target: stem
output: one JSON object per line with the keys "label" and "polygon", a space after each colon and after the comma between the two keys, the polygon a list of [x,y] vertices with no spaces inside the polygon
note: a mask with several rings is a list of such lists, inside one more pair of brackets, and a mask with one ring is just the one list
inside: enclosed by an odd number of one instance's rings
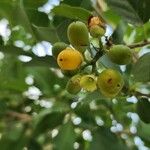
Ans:
{"label": "stem", "polygon": [[97,52],[93,59],[83,66],[82,65],[81,70],[85,69],[86,67],[92,65],[94,68],[95,66],[95,65],[98,59],[103,55],[101,51],[100,50],[98,51]]}
{"label": "stem", "polygon": [[30,115],[22,113],[20,113],[12,111],[8,111],[6,114],[11,117],[21,120],[24,122],[28,122],[31,121],[32,117]]}
{"label": "stem", "polygon": [[138,97],[139,96],[143,96],[150,97],[150,94],[145,94],[138,91],[136,91],[132,94]]}
{"label": "stem", "polygon": [[142,42],[129,45],[127,45],[129,48],[134,49],[132,48],[142,47],[150,44],[150,41],[145,40],[145,41]]}

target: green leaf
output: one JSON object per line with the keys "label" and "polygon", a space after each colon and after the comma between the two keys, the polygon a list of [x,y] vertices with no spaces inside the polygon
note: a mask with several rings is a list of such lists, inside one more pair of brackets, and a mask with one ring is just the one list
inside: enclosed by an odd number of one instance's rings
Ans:
{"label": "green leaf", "polygon": [[127,26],[125,22],[121,21],[120,21],[117,27],[113,33],[112,36],[113,43],[118,44],[122,44],[125,42],[123,40],[124,36]]}
{"label": "green leaf", "polygon": [[33,0],[23,0],[23,2],[24,6],[28,8],[32,8],[37,9],[39,7],[44,5],[48,0],[35,0],[37,1]]}
{"label": "green leaf", "polygon": [[101,58],[101,59],[98,60],[98,62],[101,66],[101,62],[103,66],[104,65],[106,68],[110,68],[115,69],[119,71],[120,71],[120,69],[119,65],[116,64],[112,62],[109,58],[107,54],[105,56],[104,54]]}
{"label": "green leaf", "polygon": [[106,1],[111,8],[119,14],[117,15],[120,15],[126,20],[130,22],[134,25],[139,25],[144,23],[148,21],[150,17],[150,11],[149,7],[150,5],[150,1],[148,0],[122,0],[124,1],[120,0],[106,0]]}
{"label": "green leaf", "polygon": [[58,134],[54,140],[54,150],[74,150],[73,145],[74,144],[76,135],[75,134],[73,124],[70,122],[69,122],[65,124],[61,126],[61,127]]}
{"label": "green leaf", "polygon": [[145,124],[144,122],[140,121],[137,127],[137,135],[139,136],[143,139],[149,142],[150,142],[150,124]]}
{"label": "green leaf", "polygon": [[92,10],[92,4],[90,0],[85,0],[87,1],[83,0],[78,0],[72,1],[68,0],[64,0],[60,3],[62,4],[66,4],[72,6],[76,6],[84,8],[90,10]]}
{"label": "green leaf", "polygon": [[110,130],[108,128],[102,127],[100,128],[94,132],[93,137],[92,144],[91,142],[90,150],[109,150],[107,149],[112,150],[126,150],[128,149],[126,145],[122,143],[120,139],[118,139],[116,135],[114,133],[110,132]]}
{"label": "green leaf", "polygon": [[33,54],[29,52],[27,52],[20,48],[13,45],[8,45],[4,46],[0,46],[0,51],[4,52],[2,53],[10,54],[16,56],[22,55],[31,56],[29,57],[33,56]]}
{"label": "green leaf", "polygon": [[49,130],[54,128],[61,124],[62,124],[63,120],[67,110],[65,109],[67,108],[53,108],[55,109],[51,108],[53,109],[47,109],[43,110],[34,118],[33,122],[34,134],[35,136],[44,132],[48,130],[49,128]]}
{"label": "green leaf", "polygon": [[1,35],[0,36],[0,45],[3,45],[4,43],[4,42]]}
{"label": "green leaf", "polygon": [[12,149],[13,146],[13,150],[18,150],[23,149],[23,148],[27,142],[28,141],[27,136],[26,136],[24,131],[24,127],[20,124],[19,123],[17,124],[13,123],[15,124],[11,124],[9,128],[6,128],[8,129],[4,132],[2,137],[0,141],[0,146],[2,150],[8,150]]}
{"label": "green leaf", "polygon": [[55,28],[49,27],[39,27],[35,25],[32,25],[32,30],[33,28],[34,34],[35,34],[37,39],[40,41],[49,41],[50,43],[54,43],[59,41],[59,37],[58,36]]}
{"label": "green leaf", "polygon": [[38,26],[46,27],[50,24],[49,23],[48,15],[43,12],[39,12],[38,10],[30,9],[25,9],[27,15],[31,24],[34,24]]}
{"label": "green leaf", "polygon": [[74,7],[67,5],[62,4],[62,5],[57,6],[52,9],[52,12],[56,15],[62,16],[68,18],[76,20],[80,20],[86,22],[87,22],[89,17],[92,15],[88,10],[78,7]]}
{"label": "green leaf", "polygon": [[64,77],[63,79],[58,77],[54,72],[47,68],[41,67],[30,67],[32,68],[28,68],[29,75],[30,74],[34,76],[34,82],[35,86],[39,88],[42,92],[42,94],[48,96],[46,97],[52,96],[56,96],[56,93],[54,93],[58,91],[55,91],[54,85],[56,85],[56,84],[60,86],[60,89],[64,89],[66,85],[66,81]]}
{"label": "green leaf", "polygon": [[13,91],[14,93],[17,92],[22,92],[26,90],[27,90],[27,86],[25,82],[26,72],[24,68],[23,69],[23,64],[21,62],[14,58],[10,56],[6,57],[9,59],[4,59],[4,60],[1,67],[0,76],[0,90],[5,90],[3,89]]}
{"label": "green leaf", "polygon": [[138,98],[137,108],[137,112],[141,120],[146,123],[150,123],[150,103],[147,98],[140,98],[139,100]]}
{"label": "green leaf", "polygon": [[41,67],[39,66],[44,67],[58,68],[58,66],[56,62],[56,61],[53,56],[49,56],[41,57],[33,56],[31,61],[30,61],[26,63],[24,63],[25,66],[32,67]]}
{"label": "green leaf", "polygon": [[146,82],[150,81],[150,53],[148,53],[144,54],[142,57],[140,57],[134,66],[132,71],[134,76],[135,81],[140,82]]}

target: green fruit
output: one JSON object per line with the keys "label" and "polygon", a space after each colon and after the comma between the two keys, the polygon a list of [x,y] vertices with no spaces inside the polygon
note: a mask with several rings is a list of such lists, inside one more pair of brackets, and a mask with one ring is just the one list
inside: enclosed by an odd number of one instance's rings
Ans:
{"label": "green fruit", "polygon": [[150,123],[150,103],[147,98],[143,98],[145,97],[138,99],[137,108],[137,112],[141,120],[146,123]]}
{"label": "green fruit", "polygon": [[113,45],[110,49],[108,53],[108,55],[112,62],[116,63],[117,64],[122,65],[129,64],[131,62],[132,58],[132,53],[130,48],[124,45]]}
{"label": "green fruit", "polygon": [[97,84],[101,92],[104,96],[112,98],[116,96],[121,90],[123,86],[124,82],[122,77],[120,73],[118,71],[111,69],[107,69],[103,71],[101,72],[103,73],[100,73],[97,80]]}
{"label": "green fruit", "polygon": [[71,23],[68,28],[67,33],[69,41],[71,44],[73,46],[77,48],[79,47],[81,49],[85,49],[89,44],[89,40],[88,29],[84,23],[79,21],[78,21]]}
{"label": "green fruit", "polygon": [[66,49],[66,47],[69,47],[67,46],[69,45],[63,42],[57,42],[53,45],[52,50],[52,54],[56,59],[58,55],[62,50]]}
{"label": "green fruit", "polygon": [[76,75],[74,76],[69,80],[67,84],[66,89],[70,94],[76,94],[81,91],[80,81],[81,75]]}
{"label": "green fruit", "polygon": [[94,25],[90,27],[90,35],[95,38],[97,38],[102,37],[105,33],[105,29],[104,29],[98,25]]}
{"label": "green fruit", "polygon": [[80,82],[81,87],[85,90],[88,91],[92,92],[97,89],[96,80],[94,75],[85,75],[81,77]]}

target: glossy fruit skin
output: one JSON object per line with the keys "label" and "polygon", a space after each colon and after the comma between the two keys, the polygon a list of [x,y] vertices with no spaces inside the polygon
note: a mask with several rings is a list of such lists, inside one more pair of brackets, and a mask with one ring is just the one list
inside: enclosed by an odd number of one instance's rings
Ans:
{"label": "glossy fruit skin", "polygon": [[113,62],[120,65],[125,65],[130,63],[132,59],[132,53],[130,48],[124,45],[113,45],[108,52],[108,55],[112,62]]}
{"label": "glossy fruit skin", "polygon": [[96,80],[94,75],[83,75],[80,80],[80,84],[83,89],[87,91],[92,92],[96,90],[97,89]]}
{"label": "glossy fruit skin", "polygon": [[111,98],[115,97],[121,90],[124,84],[124,83],[123,79],[121,75],[118,71],[111,69],[107,69],[103,71],[99,74],[97,81],[98,88],[99,88],[101,93],[105,96]]}
{"label": "glossy fruit skin", "polygon": [[82,54],[78,51],[71,48],[67,48],[65,49],[59,53],[57,58],[57,62],[59,66],[62,70],[73,70],[78,69],[83,61],[83,58]]}
{"label": "glossy fruit skin", "polygon": [[146,123],[150,123],[150,103],[147,98],[143,97],[141,98],[139,98],[137,104],[137,113],[142,121]]}
{"label": "glossy fruit skin", "polygon": [[97,25],[94,25],[90,27],[90,35],[95,38],[97,38],[101,37],[105,34],[105,30],[101,27]]}
{"label": "glossy fruit skin", "polygon": [[52,56],[53,54],[54,58],[58,58],[57,57],[60,52],[68,47],[68,44],[67,44],[63,42],[57,42],[53,45],[52,50]]}
{"label": "glossy fruit skin", "polygon": [[80,81],[81,75],[76,74],[78,75],[73,76],[68,82],[66,86],[66,91],[67,89],[68,93],[72,94],[76,94],[81,91]]}
{"label": "glossy fruit skin", "polygon": [[69,41],[73,47],[74,46],[77,50],[83,49],[84,50],[89,44],[89,38],[88,29],[84,23],[80,21],[78,21],[71,23],[68,27],[67,34]]}

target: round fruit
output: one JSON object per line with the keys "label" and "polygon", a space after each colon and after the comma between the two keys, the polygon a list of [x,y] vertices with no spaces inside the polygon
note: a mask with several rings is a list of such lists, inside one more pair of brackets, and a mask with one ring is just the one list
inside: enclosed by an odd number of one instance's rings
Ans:
{"label": "round fruit", "polygon": [[132,53],[130,48],[124,45],[113,45],[108,52],[108,55],[112,62],[116,63],[117,64],[122,65],[129,64],[131,62],[132,58]]}
{"label": "round fruit", "polygon": [[137,108],[137,112],[141,120],[146,123],[150,123],[150,101],[148,101],[148,99],[143,97],[143,98],[138,99]]}
{"label": "round fruit", "polygon": [[88,23],[89,27],[96,25],[98,25],[102,27],[104,27],[104,23],[101,21],[99,17],[95,16],[91,18],[90,17],[89,24]]}
{"label": "round fruit", "polygon": [[116,96],[121,90],[123,86],[124,82],[122,77],[120,73],[118,71],[111,69],[107,69],[103,71],[101,72],[103,73],[100,73],[97,80],[97,84],[101,92],[104,96],[109,97],[111,98]]}
{"label": "round fruit", "polygon": [[105,30],[101,27],[97,25],[94,25],[90,27],[90,35],[95,38],[97,38],[103,36],[105,34]]}
{"label": "round fruit", "polygon": [[65,43],[63,42],[57,42],[53,45],[52,50],[52,54],[56,59],[58,55],[62,50],[63,50],[69,46]]}
{"label": "round fruit", "polygon": [[85,90],[88,91],[92,92],[97,89],[95,76],[93,75],[85,75],[81,77],[80,82],[81,87]]}
{"label": "round fruit", "polygon": [[59,66],[62,70],[74,70],[78,68],[79,68],[83,60],[83,58],[82,54],[78,51],[71,48],[67,48],[65,49],[59,53],[57,58],[57,62]]}
{"label": "round fruit", "polygon": [[74,47],[78,47],[85,48],[89,45],[89,40],[88,29],[84,23],[79,21],[77,21],[72,23],[71,23],[68,28],[67,33],[69,41]]}
{"label": "round fruit", "polygon": [[74,76],[69,80],[67,84],[66,89],[70,94],[78,94],[76,93],[80,92],[81,89],[80,82],[81,75],[76,75]]}

